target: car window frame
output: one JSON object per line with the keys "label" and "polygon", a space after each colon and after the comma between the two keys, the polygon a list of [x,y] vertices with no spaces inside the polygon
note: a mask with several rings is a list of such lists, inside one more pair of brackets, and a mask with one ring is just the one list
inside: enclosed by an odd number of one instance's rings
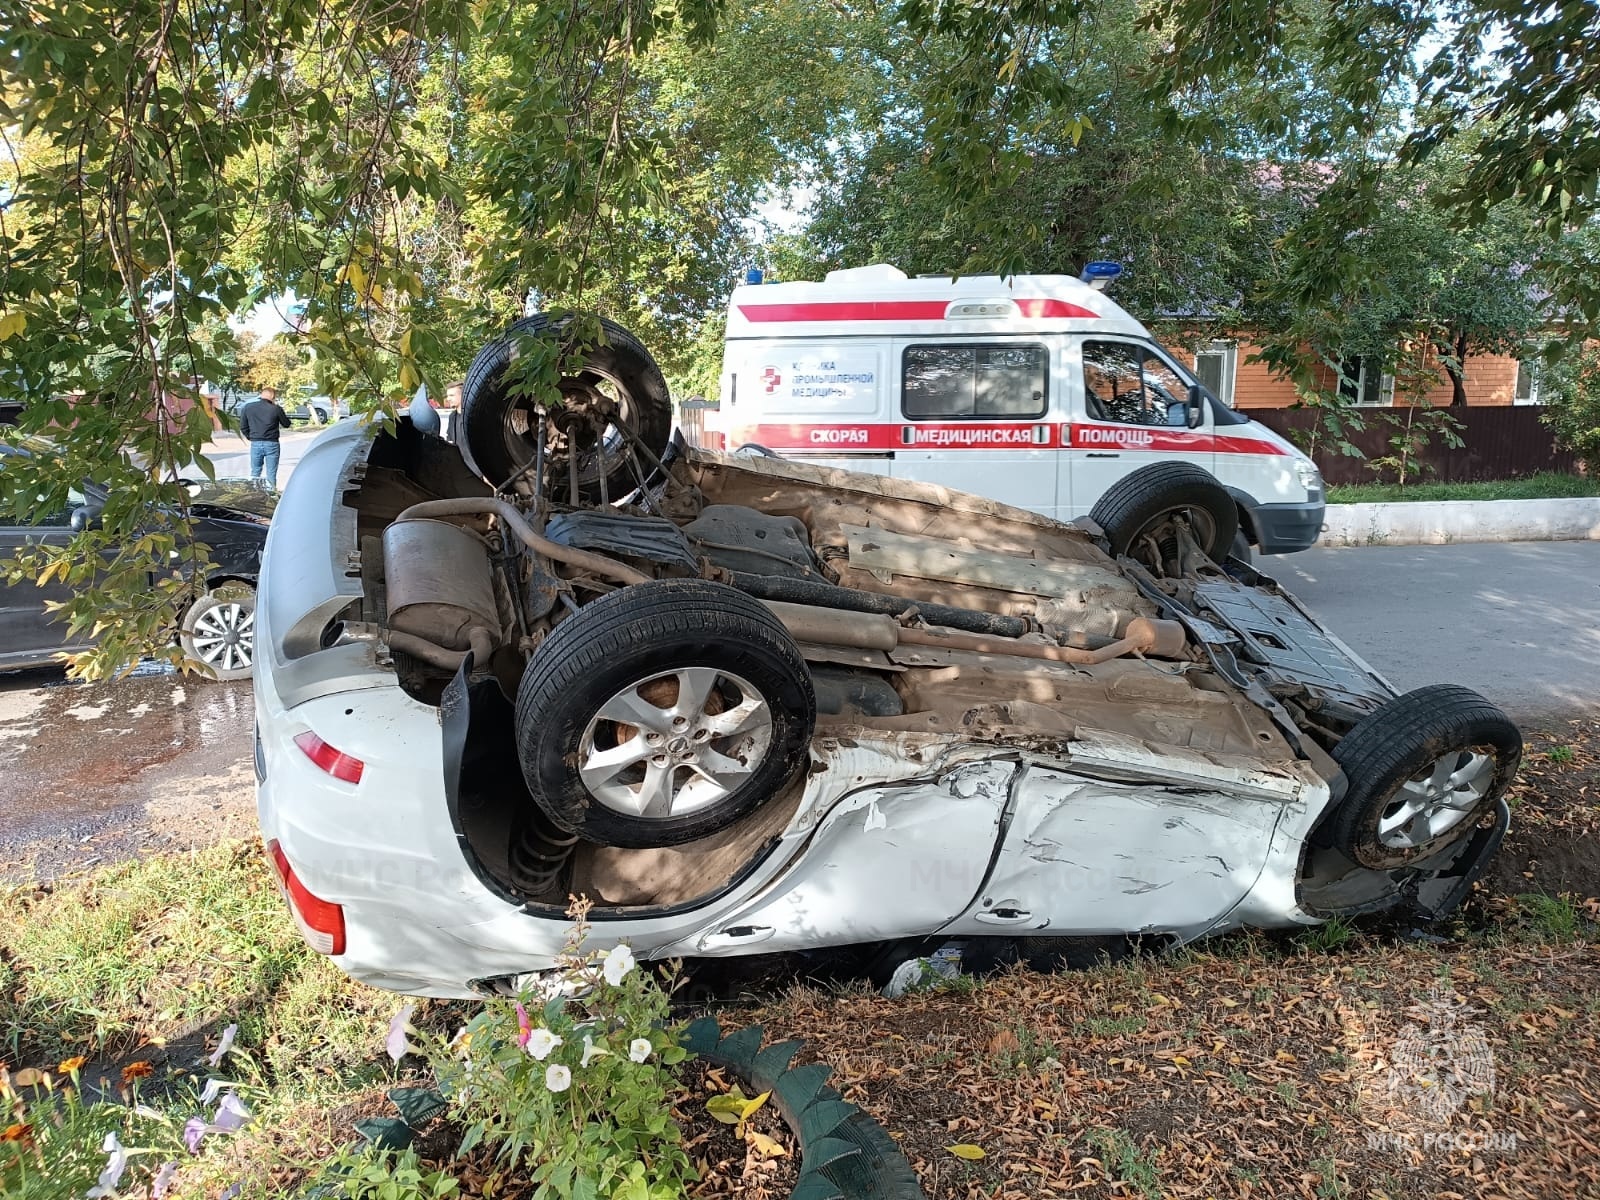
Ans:
{"label": "car window frame", "polygon": [[[914,422],[1036,422],[1047,418],[1051,404],[1051,346],[1044,340],[974,340],[969,341],[929,340],[908,342],[899,348],[899,415],[902,420]],[[907,410],[907,357],[913,350],[970,350],[975,354],[987,350],[1019,350],[1035,351],[1041,358],[1042,378],[1037,409],[1029,414],[988,414],[975,412],[963,415],[948,414],[914,415]]]}
{"label": "car window frame", "polygon": [[[1180,404],[1187,411],[1188,388],[1198,387],[1210,395],[1191,370],[1185,369],[1167,349],[1152,340],[1114,334],[1091,333],[1079,338],[1074,358],[1077,371],[1077,383],[1083,415],[1088,420],[1102,424],[1134,429],[1160,429],[1182,432],[1199,432],[1196,428],[1188,424],[1187,415],[1182,424],[1132,422],[1098,414],[1093,405],[1094,400],[1088,388],[1085,353],[1089,345],[1095,343],[1119,345],[1134,348],[1146,356],[1154,357],[1167,366],[1184,386],[1185,393],[1168,404],[1169,417],[1173,404]],[[1140,376],[1141,394],[1146,392],[1145,372],[1141,364]]]}

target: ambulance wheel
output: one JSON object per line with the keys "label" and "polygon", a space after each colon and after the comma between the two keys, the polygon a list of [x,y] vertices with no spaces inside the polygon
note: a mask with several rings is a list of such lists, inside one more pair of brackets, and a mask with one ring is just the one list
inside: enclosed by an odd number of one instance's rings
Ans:
{"label": "ambulance wheel", "polygon": [[1113,557],[1129,556],[1161,576],[1180,576],[1193,564],[1184,562],[1184,543],[1192,544],[1215,563],[1222,563],[1232,549],[1238,529],[1238,511],[1233,498],[1212,474],[1193,464],[1175,461],[1150,464],[1114,483],[1091,508],[1090,517],[1103,530]]}
{"label": "ambulance wheel", "polygon": [[[616,501],[650,479],[657,458],[667,451],[674,420],[666,381],[649,351],[622,326],[600,317],[601,342],[585,350],[558,383],[560,399],[548,409],[543,494],[561,500],[571,500],[574,456],[579,502]],[[538,401],[512,392],[509,369],[515,359],[529,352],[529,341],[550,334],[566,354],[577,317],[540,314],[519,320],[478,353],[462,386],[460,446],[467,463],[496,488],[532,465],[536,454]],[[634,440],[643,444],[648,454],[632,447]]]}
{"label": "ambulance wheel", "polygon": [[809,671],[792,637],[766,606],[725,584],[674,578],[627,586],[592,602],[556,626],[537,649],[522,679],[516,705],[518,752],[525,781],[540,810],[556,825],[593,843],[635,849],[672,846],[708,836],[729,826],[783,790],[805,766],[815,721],[815,696]]}

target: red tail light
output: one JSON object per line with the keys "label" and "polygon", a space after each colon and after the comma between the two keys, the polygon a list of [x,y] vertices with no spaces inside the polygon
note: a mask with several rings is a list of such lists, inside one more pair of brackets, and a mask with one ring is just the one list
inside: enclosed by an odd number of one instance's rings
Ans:
{"label": "red tail light", "polygon": [[295,744],[320,768],[336,778],[353,784],[359,782],[362,776],[364,765],[362,761],[329,745],[312,732],[306,730],[294,738]]}
{"label": "red tail light", "polygon": [[309,892],[295,874],[276,839],[267,842],[267,855],[296,922],[310,946],[318,952],[330,955],[343,955],[346,945],[345,922],[341,906],[321,899]]}

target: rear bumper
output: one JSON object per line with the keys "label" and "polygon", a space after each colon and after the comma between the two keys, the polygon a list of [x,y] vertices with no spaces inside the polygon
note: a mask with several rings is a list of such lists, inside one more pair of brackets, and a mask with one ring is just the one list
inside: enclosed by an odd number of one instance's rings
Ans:
{"label": "rear bumper", "polygon": [[1316,543],[1325,522],[1326,502],[1320,499],[1301,503],[1269,503],[1255,506],[1251,512],[1256,528],[1259,553],[1265,555],[1291,553],[1307,549]]}

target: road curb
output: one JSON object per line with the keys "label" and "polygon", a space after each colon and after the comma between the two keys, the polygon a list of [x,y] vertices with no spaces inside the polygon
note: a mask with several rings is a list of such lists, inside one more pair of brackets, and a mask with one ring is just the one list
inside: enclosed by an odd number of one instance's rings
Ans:
{"label": "road curb", "polygon": [[1319,546],[1426,545],[1483,542],[1561,540],[1600,540],[1600,497],[1552,499],[1367,503],[1328,506]]}

